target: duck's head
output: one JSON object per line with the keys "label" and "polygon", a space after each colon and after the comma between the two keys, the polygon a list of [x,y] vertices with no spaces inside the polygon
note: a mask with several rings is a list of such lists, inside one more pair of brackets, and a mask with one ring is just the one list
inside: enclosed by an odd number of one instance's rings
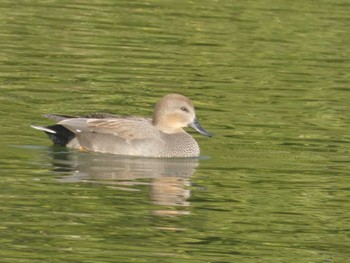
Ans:
{"label": "duck's head", "polygon": [[203,135],[211,137],[212,135],[203,128],[199,123],[196,117],[194,107],[191,101],[186,97],[182,95],[178,94],[169,94],[160,99],[155,106],[155,110],[153,116],[153,125],[157,126],[160,130],[166,133],[172,133],[183,132],[183,127],[190,127],[194,129]]}

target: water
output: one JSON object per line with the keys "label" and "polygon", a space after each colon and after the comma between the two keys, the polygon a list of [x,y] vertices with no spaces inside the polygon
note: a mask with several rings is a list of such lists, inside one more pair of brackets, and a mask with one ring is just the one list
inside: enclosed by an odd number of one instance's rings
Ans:
{"label": "water", "polygon": [[[1,1],[0,6],[0,117],[1,124],[0,157],[0,254],[2,262],[258,262],[348,262],[350,247],[349,228],[350,218],[349,173],[350,79],[349,18],[350,4],[346,1],[234,1],[103,1]],[[80,152],[52,147],[44,134],[30,128],[29,124],[50,124],[40,115],[44,113],[79,114],[97,112],[150,116],[156,99],[172,91],[184,94],[193,99],[201,125],[216,136],[211,139],[194,134],[201,147],[203,157],[198,160],[149,160]]]}

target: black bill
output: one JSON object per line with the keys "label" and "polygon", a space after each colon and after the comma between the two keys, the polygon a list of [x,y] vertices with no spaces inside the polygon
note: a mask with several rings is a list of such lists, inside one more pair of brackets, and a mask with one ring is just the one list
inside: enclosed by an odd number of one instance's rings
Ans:
{"label": "black bill", "polygon": [[200,133],[206,136],[211,137],[212,137],[212,134],[208,132],[201,126],[196,118],[195,118],[193,122],[188,125],[190,127],[194,129]]}

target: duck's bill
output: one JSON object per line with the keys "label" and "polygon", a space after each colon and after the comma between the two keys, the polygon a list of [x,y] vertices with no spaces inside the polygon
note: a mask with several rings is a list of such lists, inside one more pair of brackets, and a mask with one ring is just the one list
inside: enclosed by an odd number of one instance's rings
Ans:
{"label": "duck's bill", "polygon": [[208,132],[201,126],[196,118],[195,118],[193,122],[189,124],[189,128],[190,127],[194,129],[200,133],[206,136],[211,137],[212,137],[212,134]]}

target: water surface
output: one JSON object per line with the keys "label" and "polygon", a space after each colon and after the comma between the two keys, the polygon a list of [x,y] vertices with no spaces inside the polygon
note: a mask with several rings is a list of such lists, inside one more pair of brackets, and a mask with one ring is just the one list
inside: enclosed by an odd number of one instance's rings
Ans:
{"label": "water surface", "polygon": [[[1,124],[0,157],[0,255],[3,262],[269,262],[348,262],[350,249],[349,226],[350,211],[349,180],[350,81],[349,16],[350,6],[347,1],[233,1],[100,1],[1,1],[0,8],[0,117]],[[41,115],[45,113],[79,114],[97,112],[150,116],[155,102],[163,95],[174,92],[181,93],[193,99],[201,125],[216,135],[212,139],[193,133],[201,148],[202,158],[186,160],[154,160],[122,157],[54,148],[44,134],[30,128],[30,124],[50,124]]]}

